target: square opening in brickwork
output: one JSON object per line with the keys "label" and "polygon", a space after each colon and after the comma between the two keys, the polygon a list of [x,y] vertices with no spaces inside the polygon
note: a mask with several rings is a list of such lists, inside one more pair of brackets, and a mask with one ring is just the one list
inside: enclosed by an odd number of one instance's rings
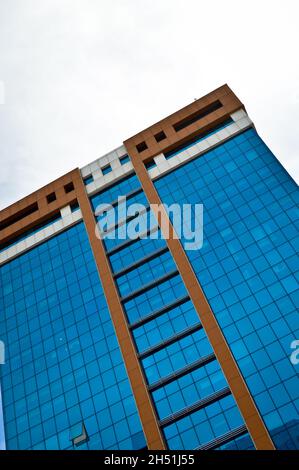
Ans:
{"label": "square opening in brickwork", "polygon": [[156,141],[159,142],[165,139],[166,139],[166,133],[165,135],[164,131],[162,131],[158,132],[158,133],[154,135]]}
{"label": "square opening in brickwork", "polygon": [[127,154],[119,158],[120,163],[122,164],[120,165],[123,165],[129,162],[130,160],[129,156]]}
{"label": "square opening in brickwork", "polygon": [[110,173],[111,171],[112,173],[112,168],[110,164],[107,165],[101,168],[103,176],[104,175],[106,175]]}
{"label": "square opening in brickwork", "polygon": [[71,182],[67,184],[64,187],[65,193],[69,193],[74,190],[74,187],[73,182]]}
{"label": "square opening in brickwork", "polygon": [[142,142],[137,145],[136,146],[137,151],[140,153],[146,150],[147,148],[148,150],[148,147],[145,141]]}
{"label": "square opening in brickwork", "polygon": [[154,159],[151,160],[145,163],[146,170],[147,168],[148,170],[157,166],[154,160]]}
{"label": "square opening in brickwork", "polygon": [[77,211],[80,207],[78,201],[73,202],[75,203],[70,204],[71,212],[73,212]]}
{"label": "square opening in brickwork", "polygon": [[89,175],[83,178],[83,180],[84,184],[87,185],[93,182],[94,180],[92,175]]}
{"label": "square opening in brickwork", "polygon": [[46,196],[46,198],[49,205],[50,203],[55,201],[56,200],[56,196],[55,192],[53,192],[49,194]]}

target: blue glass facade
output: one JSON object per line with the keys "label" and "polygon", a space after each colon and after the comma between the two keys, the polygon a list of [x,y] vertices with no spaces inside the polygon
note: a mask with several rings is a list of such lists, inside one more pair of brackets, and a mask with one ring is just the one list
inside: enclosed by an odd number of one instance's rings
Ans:
{"label": "blue glass facade", "polygon": [[[296,185],[253,129],[249,129],[153,181],[163,203],[201,203],[204,208],[204,232],[202,248],[186,253],[273,441],[277,449],[299,449],[299,393],[298,370],[290,361],[292,340],[299,338],[297,275],[298,218]],[[0,337],[6,345],[6,363],[0,368],[6,443],[7,449],[140,449],[146,447],[146,441],[84,224],[80,222],[0,266]],[[136,353],[166,446],[170,449],[230,450],[255,449],[252,440],[217,358],[189,295],[180,273],[157,224],[149,203],[136,175],[132,173],[88,198],[99,229],[104,234],[109,224],[117,224],[102,239]],[[119,196],[127,196],[127,204],[144,204],[144,211],[135,228],[152,227],[133,239],[127,235],[128,225],[137,220],[137,213],[126,214],[123,206],[117,206]],[[230,120],[164,154],[167,160],[177,157],[182,151],[231,124]],[[114,210],[99,214],[95,211],[100,204],[111,204]],[[98,181],[91,175],[82,180],[85,186]],[[104,175],[114,170],[108,164],[101,169]],[[128,163],[131,157],[124,155],[120,160],[121,165]],[[145,164],[147,169],[158,166],[151,161]],[[71,205],[71,212],[80,208],[77,203]],[[35,232],[30,230],[17,241]]]}
{"label": "blue glass facade", "polygon": [[[282,449],[299,449],[299,390],[298,369],[290,362],[290,343],[299,336],[298,297],[298,259],[296,253],[298,246],[298,191],[295,183],[260,138],[254,129],[250,129],[222,144],[214,149],[176,169],[156,181],[155,185],[162,201],[167,204],[178,203],[200,203],[204,205],[204,245],[199,251],[186,251],[193,268],[244,377],[262,417],[277,448]],[[172,430],[171,439],[181,446],[181,438]]]}
{"label": "blue glass facade", "polygon": [[6,346],[6,365],[0,366],[6,441],[7,449],[74,449],[72,438],[78,437],[84,424],[89,441],[80,445],[79,449],[140,449],[146,445],[136,407],[110,316],[84,226],[82,222],[10,262],[0,268],[1,302],[0,332]]}
{"label": "blue glass facade", "polygon": [[[170,449],[197,449],[218,437],[224,435],[234,429],[239,427],[242,423],[242,419],[231,395],[230,396],[220,400],[181,419],[165,428],[165,433]],[[250,439],[248,435],[248,447],[251,447]]]}
{"label": "blue glass facade", "polygon": [[[134,240],[118,240],[118,227],[115,231],[115,240],[104,240],[106,251],[136,348],[146,381],[167,445],[170,449],[193,449],[208,444],[212,447],[216,447],[219,438],[234,445],[234,439],[241,435],[246,442],[243,446],[250,449],[253,445],[208,339],[186,290],[185,286],[159,229],[155,238],[138,238]],[[99,203],[112,204],[118,196],[132,195],[128,201],[147,203],[145,196],[136,177],[133,176],[114,185],[112,192],[108,189],[91,198],[92,207],[95,212]],[[203,413],[212,412],[217,406],[211,432],[198,433],[199,417]],[[185,426],[186,421],[190,423],[186,437],[174,438],[174,430]],[[124,236],[131,217],[122,226]],[[146,215],[147,220],[154,216],[149,210]],[[234,430],[236,435],[229,435]],[[190,439],[191,434],[196,437]]]}

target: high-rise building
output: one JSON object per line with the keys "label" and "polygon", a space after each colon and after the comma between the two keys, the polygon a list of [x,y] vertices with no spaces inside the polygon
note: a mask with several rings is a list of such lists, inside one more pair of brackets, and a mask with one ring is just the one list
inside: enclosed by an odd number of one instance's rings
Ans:
{"label": "high-rise building", "polygon": [[[299,337],[299,322],[296,307],[298,259],[296,255],[296,184],[259,136],[243,105],[228,86],[224,85],[125,141],[122,146],[82,168],[72,171],[0,212],[1,243],[0,248],[0,337],[5,354],[0,370],[4,428],[7,449],[246,449],[299,449],[299,400],[298,361],[291,359]],[[173,230],[175,220],[170,205],[190,206],[189,218],[182,219],[182,227],[198,222],[204,237],[196,249],[187,249],[188,231],[182,230],[181,238],[176,237]],[[126,195],[126,207],[132,209],[122,215],[124,203],[117,199]],[[117,216],[107,229],[106,218],[109,213]],[[132,237],[126,228],[133,222],[137,235]],[[203,204],[201,216],[195,212],[195,204]],[[98,209],[100,204],[108,204],[106,213]]]}

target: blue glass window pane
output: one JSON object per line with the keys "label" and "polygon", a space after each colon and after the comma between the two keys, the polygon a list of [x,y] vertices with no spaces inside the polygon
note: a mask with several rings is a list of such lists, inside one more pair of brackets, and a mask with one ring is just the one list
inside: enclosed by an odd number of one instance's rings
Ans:
{"label": "blue glass window pane", "polygon": [[[7,362],[1,368],[1,380],[7,449],[73,449],[70,434],[72,426],[83,422],[89,439],[84,448],[93,449],[104,449],[109,440],[105,428],[110,425],[114,448],[121,448],[125,440],[130,448],[135,449],[140,445],[144,446],[141,425],[96,267],[83,222],[80,223],[0,267],[0,285],[7,289],[12,282],[19,286],[17,290],[4,295],[1,287],[0,298],[2,315],[1,322],[1,336],[7,345]],[[102,418],[102,412],[108,413],[109,421]],[[13,316],[14,324],[8,323]]]}
{"label": "blue glass window pane", "polygon": [[[298,400],[295,388],[287,387],[287,380],[292,380],[299,385],[296,367],[290,361],[290,345],[293,339],[298,336],[299,323],[297,309],[298,299],[296,277],[298,273],[298,260],[295,249],[298,245],[297,212],[298,187],[253,129],[249,129],[212,150],[176,169],[154,182],[163,202],[169,205],[173,203],[202,203],[204,207],[204,242],[201,250],[187,252],[188,257],[244,376],[261,414],[265,419],[273,403],[278,415],[272,411],[268,420],[269,431],[277,447],[281,449],[298,446],[294,423],[298,422],[298,411],[294,412],[292,419],[281,416],[281,408]],[[286,368],[280,366],[285,360]]]}

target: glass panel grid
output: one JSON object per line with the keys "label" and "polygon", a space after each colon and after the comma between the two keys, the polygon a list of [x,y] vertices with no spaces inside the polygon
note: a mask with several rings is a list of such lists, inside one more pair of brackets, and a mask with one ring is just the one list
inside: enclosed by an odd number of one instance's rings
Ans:
{"label": "glass panel grid", "polygon": [[133,335],[139,352],[142,352],[149,348],[154,346],[164,341],[186,329],[196,324],[199,324],[199,318],[190,300],[186,302],[173,308],[162,315],[156,318],[133,330]]}
{"label": "glass panel grid", "polygon": [[199,410],[164,428],[164,433],[170,449],[176,450],[187,449],[195,449],[213,440],[242,425],[243,422],[237,407],[232,396],[228,396],[204,408]]}
{"label": "glass panel grid", "polygon": [[136,407],[104,296],[83,223],[80,223],[1,267],[0,272],[1,295],[0,300],[1,315],[0,330],[6,345],[6,364],[1,367],[1,379],[7,449],[71,449],[70,428],[83,422],[90,440],[79,448],[98,449],[132,449],[139,442],[141,448],[145,443]]}
{"label": "glass panel grid", "polygon": [[227,384],[219,365],[216,360],[206,365],[194,370],[194,371],[175,380],[153,392],[153,398],[155,402],[160,420],[163,419],[194,404],[195,403],[211,395],[215,392],[225,388]]}
{"label": "glass panel grid", "polygon": [[175,270],[176,266],[170,253],[166,252],[161,255],[156,257],[144,264],[122,276],[117,279],[117,285],[121,296],[123,297],[140,288],[149,283],[153,282],[157,279],[170,272]]}
{"label": "glass panel grid", "polygon": [[204,291],[236,359],[243,375],[274,441],[278,448],[298,448],[299,398],[298,370],[290,361],[290,343],[299,336],[299,323],[297,311],[298,299],[298,261],[296,250],[298,243],[298,187],[253,129],[245,132],[159,179],[155,184],[163,203],[204,203],[204,243],[201,250],[187,253]]}

